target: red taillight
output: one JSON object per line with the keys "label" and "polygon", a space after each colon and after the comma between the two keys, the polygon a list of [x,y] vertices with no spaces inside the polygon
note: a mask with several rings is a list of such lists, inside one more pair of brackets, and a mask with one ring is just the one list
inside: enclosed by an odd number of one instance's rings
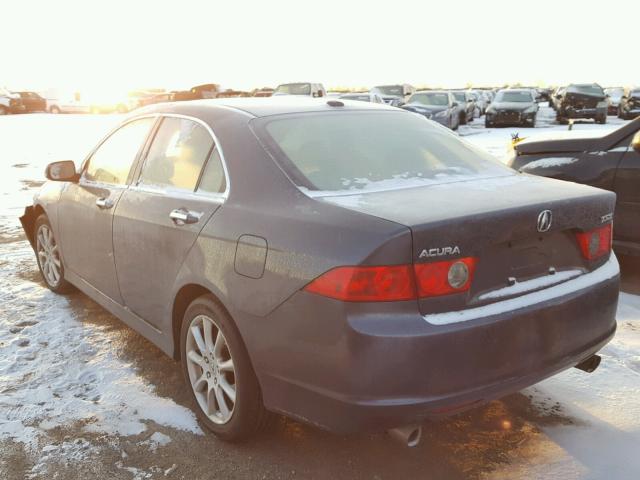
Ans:
{"label": "red taillight", "polygon": [[418,295],[420,297],[428,297],[445,295],[467,291],[470,288],[476,264],[476,258],[469,257],[454,260],[420,264],[414,265]]}
{"label": "red taillight", "polygon": [[392,301],[412,300],[421,297],[439,296],[467,291],[470,287],[476,263],[476,258],[469,257],[455,260],[412,265],[349,267],[340,267],[332,269],[314,280],[305,287],[305,291],[344,301],[359,302]]}
{"label": "red taillight", "polygon": [[611,251],[612,233],[612,224],[608,224],[604,226],[587,232],[580,232],[575,234],[583,256],[588,260],[594,260],[610,252]]}
{"label": "red taillight", "polygon": [[349,267],[339,267],[325,273],[304,287],[306,291],[341,300],[357,302],[394,301],[410,300],[416,298],[416,293],[413,273],[409,265],[399,265],[395,266]]}

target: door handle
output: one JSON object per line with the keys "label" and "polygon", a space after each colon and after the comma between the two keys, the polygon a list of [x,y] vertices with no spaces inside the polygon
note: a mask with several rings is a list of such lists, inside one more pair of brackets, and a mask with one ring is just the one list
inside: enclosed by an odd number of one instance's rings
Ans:
{"label": "door handle", "polygon": [[189,210],[182,208],[178,208],[180,209],[175,209],[170,212],[169,216],[176,225],[181,226],[187,224],[192,224],[197,223],[202,215],[202,212],[197,212]]}
{"label": "door handle", "polygon": [[107,198],[101,197],[103,198],[98,198],[96,201],[96,205],[101,209],[108,209],[112,208],[114,204],[112,200]]}

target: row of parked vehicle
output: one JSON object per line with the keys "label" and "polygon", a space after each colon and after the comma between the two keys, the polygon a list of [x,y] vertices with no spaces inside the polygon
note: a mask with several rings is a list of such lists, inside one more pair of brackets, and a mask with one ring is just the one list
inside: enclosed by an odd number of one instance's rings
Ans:
{"label": "row of parked vehicle", "polygon": [[418,90],[409,84],[401,84],[376,86],[367,92],[354,93],[326,92],[321,84],[303,83],[282,84],[274,91],[274,95],[305,95],[315,97],[325,96],[340,99],[363,101],[377,103],[384,103],[418,113],[453,130],[484,115],[486,127],[495,127],[517,125],[534,127],[538,110],[538,102],[544,99],[545,92],[530,88],[448,90],[444,89]]}
{"label": "row of parked vehicle", "polygon": [[486,127],[514,126],[535,127],[539,101],[547,101],[556,112],[558,122],[566,123],[571,119],[592,119],[599,123],[606,123],[608,113],[628,120],[640,116],[640,88],[615,87],[604,89],[598,84],[573,84],[552,90],[532,87],[497,89],[446,89],[418,90],[410,84],[381,85],[364,92],[327,92],[321,83],[298,82],[281,84],[276,88],[263,88],[247,91],[223,89],[217,84],[204,84],[195,86],[188,90],[168,91],[157,89],[131,91],[126,97],[108,100],[88,101],[77,92],[70,96],[51,94],[42,95],[32,91],[11,92],[0,88],[0,114],[37,112],[46,111],[52,113],[124,113],[143,106],[159,103],[211,98],[248,97],[263,97],[285,95],[295,95],[319,98],[325,97],[387,104],[406,109],[425,116],[453,130],[484,115]]}

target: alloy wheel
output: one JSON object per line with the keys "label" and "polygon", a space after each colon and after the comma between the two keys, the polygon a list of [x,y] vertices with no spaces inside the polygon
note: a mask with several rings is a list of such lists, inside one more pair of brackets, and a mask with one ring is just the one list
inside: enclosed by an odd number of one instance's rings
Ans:
{"label": "alloy wheel", "polygon": [[201,314],[193,318],[189,327],[186,340],[186,354],[188,375],[195,396],[201,409],[211,421],[217,424],[225,424],[232,418],[236,401],[236,387],[234,362],[226,339],[220,328],[213,319],[206,315]]}
{"label": "alloy wheel", "polygon": [[62,277],[61,273],[62,267],[58,246],[55,241],[52,231],[48,225],[41,225],[37,232],[36,241],[36,249],[39,263],[45,280],[50,286],[55,287],[60,283]]}

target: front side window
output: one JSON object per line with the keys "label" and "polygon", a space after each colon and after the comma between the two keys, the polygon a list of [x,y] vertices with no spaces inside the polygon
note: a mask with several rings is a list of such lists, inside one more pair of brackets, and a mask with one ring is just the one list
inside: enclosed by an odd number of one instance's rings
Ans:
{"label": "front side window", "polygon": [[374,111],[275,116],[252,120],[257,134],[289,176],[298,186],[317,191],[363,191],[375,189],[391,189],[442,183],[510,174],[510,170],[487,153],[476,149],[445,129],[428,121],[423,117],[407,112]]}
{"label": "front side window", "polygon": [[166,187],[190,191],[194,191],[203,166],[209,155],[214,144],[213,139],[205,127],[191,120],[181,118],[165,117],[159,127],[146,157],[139,183],[144,185],[158,187]]}
{"label": "front side window", "polygon": [[154,118],[142,118],[128,123],[117,130],[101,144],[89,159],[84,176],[88,180],[103,183],[122,185],[127,184],[127,179],[133,163],[148,134],[151,127],[155,120]]}

